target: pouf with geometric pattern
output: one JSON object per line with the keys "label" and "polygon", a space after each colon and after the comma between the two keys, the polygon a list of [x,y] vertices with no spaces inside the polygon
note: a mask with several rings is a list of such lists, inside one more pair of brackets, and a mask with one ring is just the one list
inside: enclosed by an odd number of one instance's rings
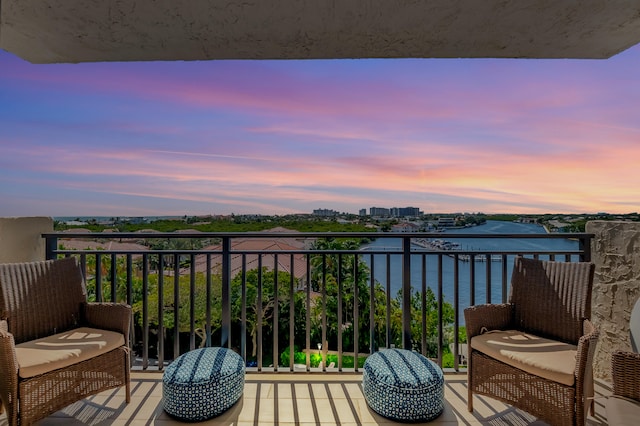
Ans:
{"label": "pouf with geometric pattern", "polygon": [[191,351],[181,355],[168,365],[163,375],[163,386],[164,408],[167,413],[179,419],[189,421],[202,421],[220,415],[238,401],[243,392],[245,376],[245,369],[243,360],[241,356],[229,349],[217,347],[210,347]]}
{"label": "pouf with geometric pattern", "polygon": [[365,362],[363,376],[363,392],[367,403],[372,410],[389,419],[405,422],[420,422],[432,420],[439,416],[444,410],[444,374],[439,366],[419,353],[401,349],[384,349],[369,356]]}

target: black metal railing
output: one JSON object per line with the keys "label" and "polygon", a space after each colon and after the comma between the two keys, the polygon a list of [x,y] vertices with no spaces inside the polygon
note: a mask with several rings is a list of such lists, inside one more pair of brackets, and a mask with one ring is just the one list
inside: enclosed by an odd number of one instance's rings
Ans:
{"label": "black metal railing", "polygon": [[[224,346],[236,349],[246,361],[249,371],[358,371],[367,355],[383,347],[395,346],[414,349],[436,360],[440,365],[458,370],[465,365],[464,352],[463,309],[478,303],[506,303],[511,268],[516,255],[565,261],[589,261],[592,235],[581,233],[566,234],[372,233],[45,233],[48,259],[77,255],[86,279],[90,300],[130,303],[134,308],[132,343],[135,369],[161,369],[179,354],[203,346]],[[71,240],[89,241],[134,242],[147,244],[136,249],[104,248],[70,249]],[[177,240],[205,242],[203,248],[158,248],[148,242]],[[474,243],[471,247],[455,242]]]}

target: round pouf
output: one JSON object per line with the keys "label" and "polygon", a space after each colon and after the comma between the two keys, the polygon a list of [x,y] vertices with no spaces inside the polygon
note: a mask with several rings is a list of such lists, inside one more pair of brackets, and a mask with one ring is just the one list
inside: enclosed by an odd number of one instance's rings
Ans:
{"label": "round pouf", "polygon": [[419,353],[401,349],[386,349],[375,353],[368,357],[364,364],[363,381],[363,391],[366,401],[370,408],[384,417],[399,421],[410,422],[419,422],[432,420],[440,415],[444,409],[444,378],[441,368],[436,364]]}
{"label": "round pouf", "polygon": [[243,393],[245,371],[243,359],[237,353],[225,348],[212,347],[199,349],[188,352],[175,359],[166,369],[163,375],[163,386],[164,408],[167,413],[179,419],[189,421],[201,421],[220,415],[237,402]]}

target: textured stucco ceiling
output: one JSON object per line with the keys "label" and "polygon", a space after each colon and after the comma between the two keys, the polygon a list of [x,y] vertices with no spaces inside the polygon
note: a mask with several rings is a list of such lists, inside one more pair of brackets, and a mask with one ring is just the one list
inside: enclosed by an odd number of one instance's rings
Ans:
{"label": "textured stucco ceiling", "polygon": [[279,0],[0,0],[0,47],[33,63],[110,61],[253,59],[490,57],[523,58],[607,58],[640,42],[640,2],[625,0]]}

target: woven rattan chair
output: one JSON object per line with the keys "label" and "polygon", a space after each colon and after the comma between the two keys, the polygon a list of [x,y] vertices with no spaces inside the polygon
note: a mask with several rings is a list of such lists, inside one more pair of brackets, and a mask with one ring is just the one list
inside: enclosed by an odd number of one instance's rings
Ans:
{"label": "woven rattan chair", "polygon": [[109,303],[87,303],[83,275],[74,257],[60,260],[9,264],[0,264],[0,399],[6,410],[9,425],[30,424],[53,413],[74,402],[107,389],[124,385],[126,389],[126,402],[130,402],[129,335],[131,309],[128,305]]}
{"label": "woven rattan chair", "polygon": [[640,299],[638,299],[632,310],[629,327],[631,351],[616,350],[612,355],[611,373],[612,377],[612,396],[606,402],[607,421],[610,426],[617,426],[637,424],[640,417],[640,353],[637,353],[640,349]]}
{"label": "woven rattan chair", "polygon": [[508,304],[477,305],[464,310],[469,343],[468,390],[468,410],[473,411],[473,393],[489,396],[519,408],[553,425],[584,425],[589,405],[593,409],[592,359],[599,334],[590,321],[592,284],[594,275],[594,264],[586,262],[558,262],[530,259],[519,256],[515,259]]}
{"label": "woven rattan chair", "polygon": [[640,354],[631,352],[621,351],[615,351],[612,355],[612,396],[606,400],[606,409],[608,424],[614,426],[632,425],[637,424],[640,417]]}

